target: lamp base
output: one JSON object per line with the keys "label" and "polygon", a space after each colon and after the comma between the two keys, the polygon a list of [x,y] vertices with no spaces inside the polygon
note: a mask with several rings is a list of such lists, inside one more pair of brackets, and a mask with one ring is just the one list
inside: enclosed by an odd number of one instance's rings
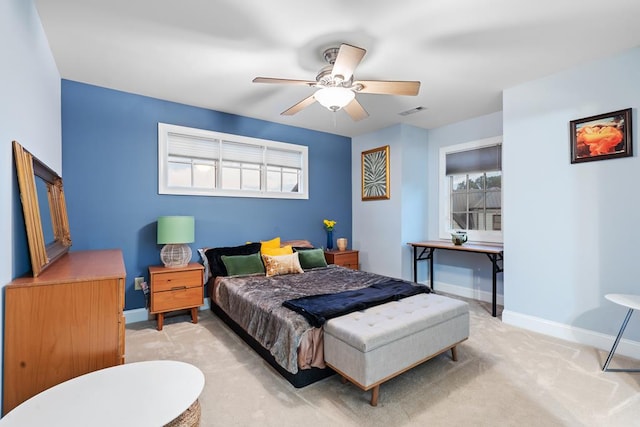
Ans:
{"label": "lamp base", "polygon": [[161,259],[165,267],[172,268],[185,267],[191,261],[192,255],[192,250],[188,245],[184,244],[167,244],[163,246],[161,253]]}

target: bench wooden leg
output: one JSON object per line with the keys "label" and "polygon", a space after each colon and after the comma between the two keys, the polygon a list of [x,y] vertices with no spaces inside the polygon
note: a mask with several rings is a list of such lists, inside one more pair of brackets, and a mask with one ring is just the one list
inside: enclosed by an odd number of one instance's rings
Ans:
{"label": "bench wooden leg", "polygon": [[455,346],[451,348],[451,354],[453,362],[458,360],[457,353],[457,346]]}
{"label": "bench wooden leg", "polygon": [[370,406],[377,406],[379,393],[379,389],[380,385],[376,385],[372,390],[372,395],[370,404],[372,405]]}
{"label": "bench wooden leg", "polygon": [[341,380],[342,384],[346,384],[348,381],[348,380],[345,376],[341,376]]}

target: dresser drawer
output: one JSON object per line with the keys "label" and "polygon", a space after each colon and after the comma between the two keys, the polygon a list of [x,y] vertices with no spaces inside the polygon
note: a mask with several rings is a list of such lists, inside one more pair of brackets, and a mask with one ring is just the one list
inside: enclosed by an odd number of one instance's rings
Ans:
{"label": "dresser drawer", "polygon": [[195,287],[200,287],[202,283],[202,270],[192,270],[190,271],[180,271],[163,273],[154,275],[151,292],[154,292],[169,291],[169,290]]}
{"label": "dresser drawer", "polygon": [[170,311],[188,308],[197,307],[203,304],[203,288],[200,286],[197,287],[187,288],[152,293],[151,298],[151,313]]}

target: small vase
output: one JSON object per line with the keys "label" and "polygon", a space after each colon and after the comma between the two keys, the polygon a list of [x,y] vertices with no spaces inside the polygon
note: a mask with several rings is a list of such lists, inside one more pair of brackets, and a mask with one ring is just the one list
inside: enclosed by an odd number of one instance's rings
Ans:
{"label": "small vase", "polygon": [[326,246],[327,250],[332,250],[333,248],[333,230],[327,230],[327,241]]}
{"label": "small vase", "polygon": [[347,243],[348,243],[346,238],[338,238],[336,242],[338,250],[341,251],[345,251],[347,247]]}

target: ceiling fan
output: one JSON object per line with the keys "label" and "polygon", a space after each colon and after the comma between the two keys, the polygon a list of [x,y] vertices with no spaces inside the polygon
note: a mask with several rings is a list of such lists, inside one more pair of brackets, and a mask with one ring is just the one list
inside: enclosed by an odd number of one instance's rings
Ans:
{"label": "ceiling fan", "polygon": [[345,110],[355,122],[370,116],[354,96],[358,93],[417,96],[420,86],[420,81],[354,80],[353,72],[366,53],[365,49],[347,44],[341,44],[339,48],[334,47],[326,49],[323,54],[324,58],[329,64],[323,67],[317,75],[315,81],[260,77],[253,78],[253,83],[273,83],[278,84],[301,85],[317,88],[316,92],[281,113],[283,115],[293,115],[317,101],[331,111]]}

